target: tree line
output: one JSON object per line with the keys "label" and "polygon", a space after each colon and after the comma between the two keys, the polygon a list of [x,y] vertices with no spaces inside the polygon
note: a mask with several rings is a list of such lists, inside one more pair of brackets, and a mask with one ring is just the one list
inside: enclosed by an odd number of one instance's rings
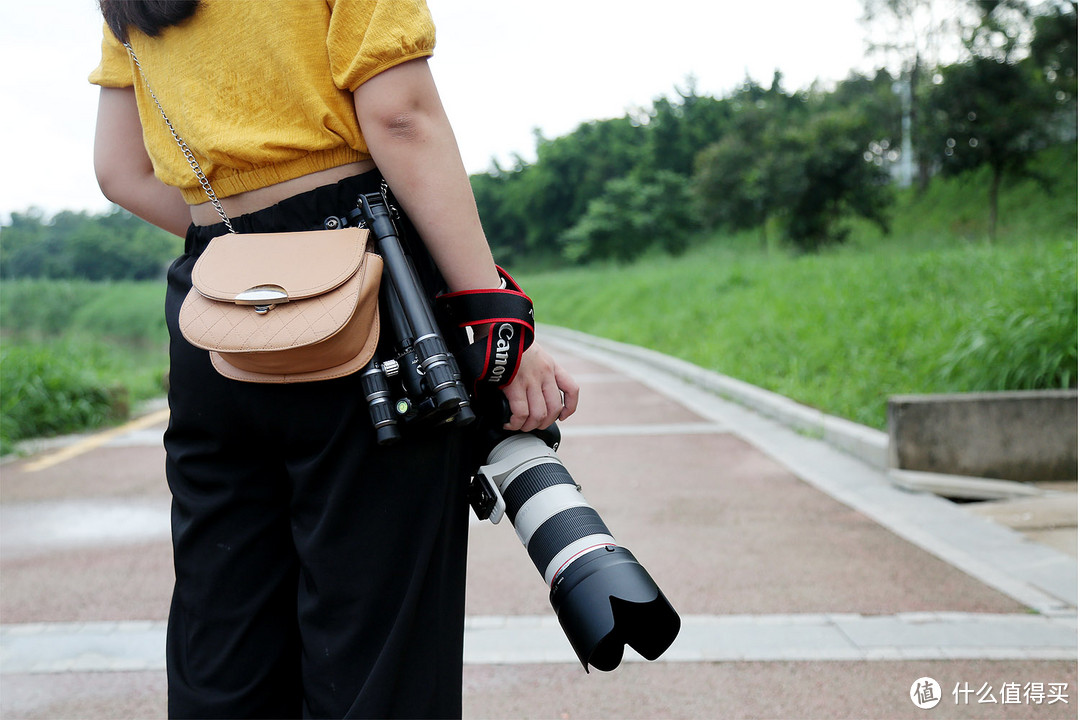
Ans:
{"label": "tree line", "polygon": [[[536,158],[470,177],[480,213],[496,258],[540,258],[552,264],[634,259],[653,246],[672,254],[683,251],[697,231],[778,230],[787,241],[806,251],[845,241],[850,217],[866,218],[886,231],[897,182],[909,179],[923,189],[932,175],[988,166],[987,209],[991,235],[997,221],[997,190],[1009,174],[1038,173],[1029,162],[1037,151],[1055,143],[1077,141],[1077,1],[1053,0],[1036,5],[1020,0],[863,0],[866,22],[891,39],[877,48],[892,56],[899,70],[853,75],[833,87],[787,91],[778,72],[767,87],[749,79],[721,98],[699,93],[693,78],[650,105],[619,118],[586,122],[567,135],[551,139],[536,134]],[[180,248],[178,240],[117,208],[105,214],[62,212],[50,219],[34,209],[14,214],[0,230],[0,278],[145,279],[159,277]],[[963,58],[947,64],[935,57],[934,48],[950,37],[963,46]],[[941,16],[934,6],[947,1],[957,8],[948,24],[919,20]]]}
{"label": "tree line", "polygon": [[[936,0],[864,0],[867,22],[886,25],[889,37],[899,37],[898,27],[911,28],[913,42],[888,48],[902,56],[902,70],[853,75],[829,89],[784,90],[779,72],[767,88],[750,79],[723,97],[699,94],[692,78],[671,97],[659,97],[650,107],[619,118],[583,123],[570,134],[552,139],[536,135],[536,159],[471,177],[477,202],[496,256],[524,255],[576,263],[602,259],[631,260],[652,246],[680,253],[696,230],[778,228],[786,240],[807,251],[845,240],[847,218],[863,217],[887,230],[889,208],[906,161],[913,181],[923,189],[933,173],[955,173],[985,165],[991,168],[987,205],[991,235],[996,224],[998,187],[1006,174],[1035,172],[1029,162],[1038,150],[1059,142],[1076,142],[1077,2],[1056,2],[1034,6],[1019,0],[963,0],[955,22],[931,27],[917,24]],[[952,33],[966,56],[959,62],[935,65],[924,41],[933,34]]]}
{"label": "tree line", "polygon": [[182,241],[168,232],[155,227],[118,208],[99,214],[84,212],[62,211],[49,219],[37,208],[22,212],[12,212],[9,223],[0,228],[0,279],[27,278],[105,280],[142,280],[163,278],[169,263],[182,251]]}

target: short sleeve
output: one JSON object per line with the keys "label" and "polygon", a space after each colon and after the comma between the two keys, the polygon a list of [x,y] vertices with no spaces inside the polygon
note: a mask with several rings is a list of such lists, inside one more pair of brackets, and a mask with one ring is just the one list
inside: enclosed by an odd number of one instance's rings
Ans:
{"label": "short sleeve", "polygon": [[409,60],[432,55],[435,43],[435,27],[425,0],[329,0],[331,16],[327,42],[332,75],[336,85],[351,92],[373,76],[393,66]]}
{"label": "short sleeve", "polygon": [[101,61],[95,70],[89,75],[89,82],[104,87],[120,88],[133,86],[133,80],[130,56],[125,48],[117,39],[108,26],[104,24],[101,56]]}

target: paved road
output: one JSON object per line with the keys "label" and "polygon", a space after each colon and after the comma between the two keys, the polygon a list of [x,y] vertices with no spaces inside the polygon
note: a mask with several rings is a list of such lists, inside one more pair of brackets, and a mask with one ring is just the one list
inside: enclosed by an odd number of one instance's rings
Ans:
{"label": "paved road", "polygon": [[[543,584],[507,523],[475,525],[470,552],[464,712],[471,718],[826,718],[961,717],[1074,718],[1077,714],[1076,555],[1070,556],[939,498],[896,490],[878,468],[675,378],[670,367],[552,332],[548,343],[583,384],[583,408],[564,429],[561,456],[615,535],[646,566],[684,618],[677,643],[655,664],[630,656],[616,672],[584,674],[553,618]],[[148,718],[164,716],[163,633],[171,582],[167,495],[160,438],[166,415],[158,412],[135,424],[2,466],[0,481],[0,714],[5,718]],[[925,676],[937,680],[938,707],[923,711],[908,697],[914,683]]]}

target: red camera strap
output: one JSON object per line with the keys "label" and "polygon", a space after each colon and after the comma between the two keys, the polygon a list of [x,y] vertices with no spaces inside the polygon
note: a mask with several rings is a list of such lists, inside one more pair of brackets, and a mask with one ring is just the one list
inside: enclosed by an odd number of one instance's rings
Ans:
{"label": "red camera strap", "polygon": [[486,339],[470,344],[456,356],[467,383],[471,381],[475,394],[485,387],[503,388],[515,378],[523,353],[533,342],[535,331],[532,302],[505,270],[497,266],[500,275],[505,281],[506,288],[468,290],[440,295],[436,300],[437,307],[449,323],[461,329],[475,326],[492,325]]}

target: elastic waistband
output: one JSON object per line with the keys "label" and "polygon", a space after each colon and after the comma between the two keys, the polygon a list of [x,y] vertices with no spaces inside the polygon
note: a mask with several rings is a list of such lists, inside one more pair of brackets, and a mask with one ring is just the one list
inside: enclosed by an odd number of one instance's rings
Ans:
{"label": "elastic waistband", "polygon": [[[378,191],[382,178],[377,169],[299,194],[259,211],[229,219],[237,233],[293,232],[321,229],[326,218],[343,215],[356,206],[357,199],[360,194]],[[197,256],[202,253],[212,239],[229,233],[224,222],[205,226],[189,225],[185,241],[185,254]]]}
{"label": "elastic waistband", "polygon": [[[370,155],[346,146],[313,151],[295,159],[257,167],[250,170],[242,171],[233,169],[217,168],[212,181],[214,189],[220,197],[227,197],[239,193],[256,189],[295,178],[299,176],[333,168],[346,164],[370,159]],[[207,198],[200,184],[190,184],[180,189],[186,203],[193,204],[205,202]],[[194,175],[187,171],[186,176],[189,181],[194,181]]]}

